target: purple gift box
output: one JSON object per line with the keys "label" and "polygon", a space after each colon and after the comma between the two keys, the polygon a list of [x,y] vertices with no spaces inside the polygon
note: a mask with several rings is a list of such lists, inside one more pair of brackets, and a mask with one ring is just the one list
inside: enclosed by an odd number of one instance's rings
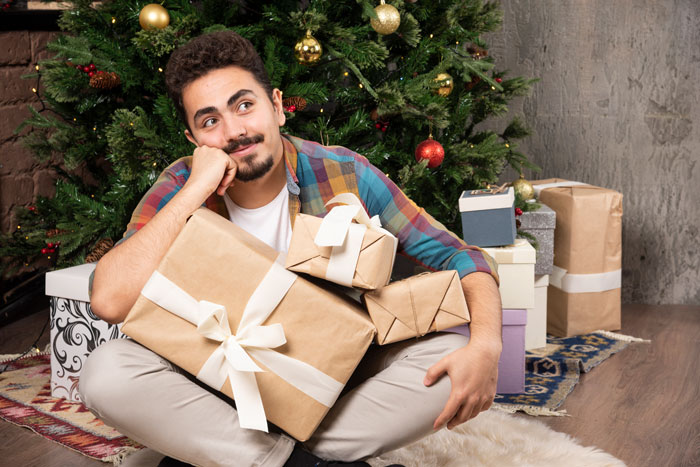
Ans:
{"label": "purple gift box", "polygon": [[[525,329],[527,321],[527,309],[503,309],[503,316],[502,337],[503,347],[498,367],[499,375],[497,385],[497,394],[516,394],[524,392],[525,378]],[[471,335],[468,325],[449,328],[446,332],[456,332],[467,336]]]}

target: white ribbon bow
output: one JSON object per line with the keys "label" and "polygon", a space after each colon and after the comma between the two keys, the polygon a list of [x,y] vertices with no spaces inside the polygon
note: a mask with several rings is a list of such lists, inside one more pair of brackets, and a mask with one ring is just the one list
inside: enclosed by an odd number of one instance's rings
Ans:
{"label": "white ribbon bow", "polygon": [[381,222],[377,214],[370,219],[357,196],[352,193],[343,193],[337,195],[327,202],[325,206],[337,203],[343,203],[344,205],[334,207],[324,218],[314,240],[315,244],[320,247],[332,247],[331,253],[325,279],[348,287],[352,287],[352,281],[359,257],[365,232],[369,229],[385,234],[394,240],[394,259],[399,240],[389,232],[381,227]]}
{"label": "white ribbon bow", "polygon": [[197,326],[197,330],[203,336],[221,343],[200,369],[197,378],[219,391],[228,377],[234,394],[241,427],[268,431],[265,413],[254,372],[264,372],[255,362],[251,356],[292,385],[327,407],[331,407],[342,390],[343,384],[308,364],[272,350],[286,342],[283,327],[278,323],[266,326],[261,325],[279,304],[298,277],[275,262],[249,299],[244,310],[236,334],[231,332],[224,306],[206,301],[198,301],[156,270],[140,293],[163,308]]}

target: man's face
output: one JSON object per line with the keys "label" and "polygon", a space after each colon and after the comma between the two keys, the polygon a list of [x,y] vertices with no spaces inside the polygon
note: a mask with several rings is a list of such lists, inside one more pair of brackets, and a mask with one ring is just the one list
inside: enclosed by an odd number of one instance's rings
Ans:
{"label": "man's face", "polygon": [[186,129],[185,135],[194,145],[221,148],[237,161],[238,167],[236,178],[240,181],[248,181],[263,177],[282,157],[283,152],[279,129],[285,121],[280,90],[274,89],[272,102],[264,89],[249,72],[237,67],[233,66],[212,71],[194,81],[184,88],[182,96],[185,111],[191,131]]}

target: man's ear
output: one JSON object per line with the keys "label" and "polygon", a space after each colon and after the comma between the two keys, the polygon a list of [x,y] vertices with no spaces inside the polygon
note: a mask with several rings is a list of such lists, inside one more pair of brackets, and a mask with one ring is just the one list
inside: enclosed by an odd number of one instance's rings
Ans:
{"label": "man's ear", "polygon": [[199,145],[194,137],[188,129],[184,130],[184,132],[187,139],[193,144],[198,147],[199,147]]}
{"label": "man's ear", "polygon": [[272,100],[274,109],[277,116],[278,124],[281,128],[285,124],[286,118],[282,102],[282,93],[279,89],[275,88],[272,93]]}

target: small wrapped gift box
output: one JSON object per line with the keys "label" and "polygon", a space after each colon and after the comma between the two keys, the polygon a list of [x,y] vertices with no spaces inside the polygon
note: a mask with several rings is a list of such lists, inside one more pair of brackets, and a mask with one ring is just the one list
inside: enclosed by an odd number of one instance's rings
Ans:
{"label": "small wrapped gift box", "polygon": [[[526,309],[503,309],[502,322],[502,339],[503,345],[498,367],[497,394],[516,394],[524,392],[525,380],[525,330],[528,317]],[[470,337],[469,325],[465,325],[446,330],[450,332],[456,332]]]}
{"label": "small wrapped gift box", "polygon": [[396,237],[381,227],[377,216],[370,219],[356,196],[348,192],[332,198],[327,204],[346,203],[335,207],[323,218],[301,214],[296,216],[286,264],[287,269],[327,280],[340,285],[371,290],[381,288],[389,282],[398,243]]}
{"label": "small wrapped gift box", "polygon": [[51,389],[51,396],[79,402],[78,384],[81,371],[88,356],[94,349],[108,340],[125,337],[120,330],[120,326],[107,323],[96,316],[91,310],[89,294],[89,278],[97,263],[90,263],[54,271],[46,273],[45,292],[50,299]]}
{"label": "small wrapped gift box", "polygon": [[536,252],[535,274],[540,275],[551,274],[552,270],[554,255],[554,232],[556,221],[556,213],[546,205],[542,204],[539,210],[524,212],[520,217],[520,231],[529,233],[535,237],[538,244],[538,248]]}
{"label": "small wrapped gift box", "polygon": [[534,290],[534,295],[535,307],[527,310],[527,322],[525,336],[525,349],[528,350],[545,347],[546,345],[547,323],[547,291],[549,283],[549,275],[535,275]]}
{"label": "small wrapped gift box", "polygon": [[560,179],[549,179],[532,182],[540,201],[556,212],[556,226],[554,236],[554,266],[549,279],[547,311],[548,333],[563,337],[588,333],[598,330],[619,330],[621,325],[621,310],[622,198],[622,194],[613,190]]}
{"label": "small wrapped gift box", "polygon": [[496,189],[471,190],[462,192],[459,201],[464,239],[467,244],[483,247],[501,246],[512,244],[516,236],[516,227],[514,209],[515,198],[513,188],[509,187],[506,191],[500,192]]}
{"label": "small wrapped gift box", "polygon": [[191,216],[142,291],[122,326],[123,332],[197,377],[201,381],[235,399],[241,427],[267,431],[266,418],[300,441],[308,439],[333,404],[374,338],[375,328],[359,304],[311,283],[284,268],[275,250],[212,211],[202,208]]}
{"label": "small wrapped gift box", "polygon": [[535,249],[524,239],[519,238],[511,245],[495,248],[487,248],[483,249],[498,263],[498,272],[500,279],[500,291],[503,309],[535,309],[534,292],[534,267],[536,260]]}
{"label": "small wrapped gift box", "polygon": [[381,345],[422,336],[429,333],[468,323],[470,319],[469,313],[457,271],[451,270],[417,275],[391,284],[379,290],[363,294],[363,301],[368,312],[377,329],[376,342]]}

